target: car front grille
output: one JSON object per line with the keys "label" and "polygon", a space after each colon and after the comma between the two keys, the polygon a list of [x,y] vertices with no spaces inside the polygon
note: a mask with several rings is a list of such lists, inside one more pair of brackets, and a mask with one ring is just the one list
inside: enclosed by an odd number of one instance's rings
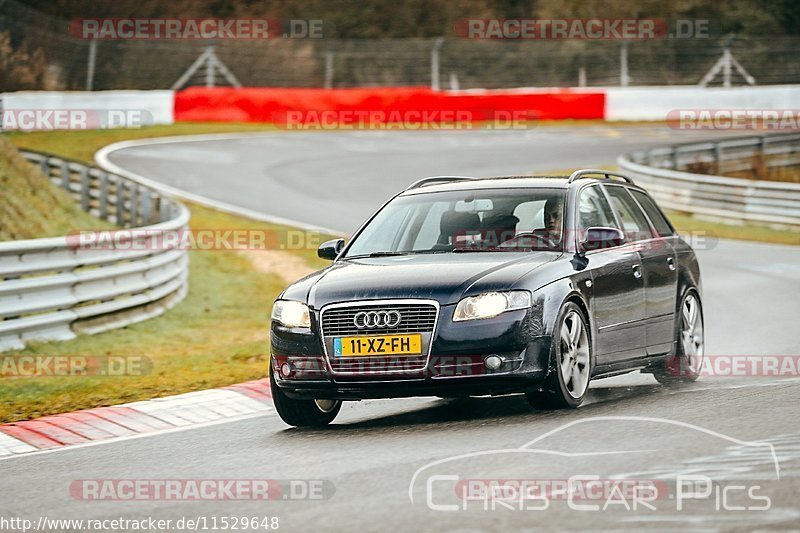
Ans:
{"label": "car front grille", "polygon": [[[339,307],[324,311],[322,315],[322,329],[325,337],[335,337],[361,335],[378,335],[408,333],[432,333],[437,319],[437,310],[434,305],[426,304],[399,304],[363,305],[348,307]],[[377,312],[396,311],[400,313],[401,319],[400,323],[394,327],[358,328],[353,321],[359,312]]]}
{"label": "car front grille", "polygon": [[[326,356],[335,375],[342,379],[357,379],[362,376],[397,378],[416,376],[426,368],[438,316],[438,306],[435,301],[422,300],[418,301],[408,300],[396,301],[388,300],[357,303],[346,305],[336,304],[322,311],[321,318],[321,327]],[[423,354],[404,356],[399,355],[344,357],[332,357],[334,341],[337,337],[354,336],[393,335],[396,334],[421,334]],[[388,313],[394,319],[398,313],[401,321],[388,327],[384,324],[377,327],[365,327],[362,314],[360,328],[356,324],[355,318],[360,313],[379,313],[383,316]]]}

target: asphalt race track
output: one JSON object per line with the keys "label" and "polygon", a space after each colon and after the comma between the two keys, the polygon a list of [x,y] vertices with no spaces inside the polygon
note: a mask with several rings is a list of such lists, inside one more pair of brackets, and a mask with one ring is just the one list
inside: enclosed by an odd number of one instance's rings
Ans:
{"label": "asphalt race track", "polygon": [[[447,401],[431,398],[346,403],[334,425],[323,430],[288,429],[274,414],[190,430],[21,457],[0,461],[0,513],[39,517],[43,510],[58,518],[279,516],[281,530],[407,531],[450,531],[627,528],[706,530],[792,529],[800,525],[800,426],[797,421],[800,379],[763,377],[707,378],[674,391],[660,386],[650,376],[634,374],[593,383],[587,404],[575,411],[535,412],[518,396]],[[445,174],[498,175],[613,164],[620,152],[699,137],[657,126],[572,128],[567,126],[516,131],[400,132],[277,132],[216,141],[170,143],[130,148],[111,154],[111,161],[131,171],[187,191],[268,214],[348,232],[392,194],[420,177]],[[707,355],[792,355],[799,354],[800,248],[718,241],[698,250],[703,274]],[[322,499],[307,501],[237,502],[81,501],[70,496],[69,487],[74,479],[120,479],[124,478],[328,480]],[[624,474],[633,480],[666,479],[668,494],[635,509],[617,502],[604,511],[555,498],[546,505],[498,505],[494,508],[455,498],[455,481],[490,479],[566,480],[575,475],[595,475],[607,480]],[[681,474],[705,475],[723,488],[745,486],[751,492],[715,490],[691,500],[674,485]]]}

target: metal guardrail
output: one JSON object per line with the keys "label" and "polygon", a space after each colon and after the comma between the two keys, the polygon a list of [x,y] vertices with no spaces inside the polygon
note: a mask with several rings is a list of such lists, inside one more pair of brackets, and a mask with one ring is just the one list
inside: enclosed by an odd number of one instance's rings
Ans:
{"label": "metal guardrail", "polygon": [[637,183],[646,188],[663,207],[709,219],[732,223],[750,222],[800,230],[800,183],[795,183],[728,177],[722,174],[745,171],[765,172],[773,168],[800,165],[800,133],[791,133],[733,138],[724,140],[676,145],[627,154],[618,158],[619,167],[633,177]]}
{"label": "metal guardrail", "polygon": [[[131,180],[69,160],[26,150],[22,156],[39,167],[46,176],[73,196],[86,212],[124,228],[136,228],[129,242],[138,244],[125,249],[79,246],[78,235],[6,242],[0,242],[0,351],[23,347],[28,340],[65,340],[75,337],[76,332],[94,333],[120,327],[156,316],[182,299],[188,290],[188,255],[174,239],[161,239],[165,233],[180,231],[187,227],[190,214],[185,206]],[[174,242],[173,246],[150,246],[157,238],[159,243]]]}

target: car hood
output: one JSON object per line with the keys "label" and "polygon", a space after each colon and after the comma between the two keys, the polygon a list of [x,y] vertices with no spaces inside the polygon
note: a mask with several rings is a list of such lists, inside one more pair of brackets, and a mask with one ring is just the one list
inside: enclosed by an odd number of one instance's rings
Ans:
{"label": "car hood", "polygon": [[523,276],[535,269],[556,259],[561,254],[550,252],[485,252],[477,253],[414,255],[337,261],[329,268],[298,282],[296,287],[288,289],[286,297],[293,299],[301,295],[297,292],[308,291],[304,295],[311,307],[318,309],[325,305],[344,301],[406,298],[433,299],[444,305],[455,303],[466,294],[475,294],[486,291],[510,289]]}

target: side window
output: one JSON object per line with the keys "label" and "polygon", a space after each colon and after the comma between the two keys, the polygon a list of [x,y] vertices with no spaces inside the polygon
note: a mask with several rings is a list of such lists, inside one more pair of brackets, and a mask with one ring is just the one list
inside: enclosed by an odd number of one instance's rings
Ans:
{"label": "side window", "polygon": [[613,205],[619,216],[627,241],[634,241],[652,238],[652,234],[646,218],[640,207],[636,203],[625,188],[620,186],[609,186],[605,187]]}
{"label": "side window", "polygon": [[642,207],[655,228],[658,235],[663,237],[674,235],[674,231],[671,225],[664,215],[649,195],[641,191],[631,190],[631,193],[636,199]]}
{"label": "side window", "polygon": [[617,227],[612,210],[601,190],[596,186],[592,186],[581,190],[578,205],[578,227],[580,231],[579,237],[583,240],[585,230],[591,227]]}

